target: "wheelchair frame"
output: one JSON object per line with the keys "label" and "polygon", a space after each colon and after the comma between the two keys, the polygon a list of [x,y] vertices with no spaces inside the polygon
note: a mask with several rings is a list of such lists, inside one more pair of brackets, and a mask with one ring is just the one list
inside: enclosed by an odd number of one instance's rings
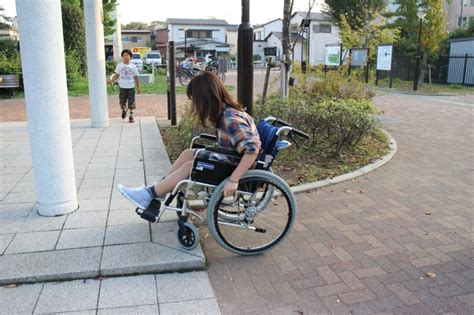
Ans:
{"label": "wheelchair frame", "polygon": [[[285,140],[279,142],[280,148],[275,148],[276,142],[281,135],[295,133],[306,138],[308,136],[285,122],[272,117],[267,117],[264,121],[274,126],[275,122],[282,125],[275,134],[268,147],[270,151],[263,154],[264,161],[257,159],[256,168],[248,171],[239,182],[251,180],[257,178],[269,185],[273,185],[280,190],[280,195],[284,195],[289,205],[289,219],[282,235],[278,235],[278,239],[270,244],[254,250],[238,248],[227,242],[215,226],[220,224],[231,227],[252,230],[256,232],[265,233],[264,229],[249,225],[249,223],[242,223],[245,218],[251,218],[252,222],[254,217],[262,213],[268,206],[269,198],[280,196],[274,193],[274,187],[268,195],[269,187],[264,191],[262,200],[256,201],[257,196],[256,192],[245,191],[238,188],[236,192],[237,196],[232,197],[233,202],[237,201],[242,196],[251,196],[247,201],[253,206],[245,206],[245,213],[231,214],[220,212],[216,214],[216,209],[220,203],[227,205],[223,202],[222,191],[228,177],[217,185],[197,181],[192,179],[192,170],[188,179],[180,181],[162,204],[157,200],[153,200],[147,210],[136,209],[137,213],[143,218],[153,223],[158,223],[166,210],[176,211],[178,218],[178,240],[185,249],[193,249],[199,244],[200,236],[199,232],[195,225],[187,220],[191,214],[203,221],[202,217],[190,208],[187,196],[195,186],[202,188],[207,195],[204,201],[208,211],[208,224],[209,230],[218,243],[229,251],[242,255],[253,255],[262,253],[279,244],[288,235],[296,215],[296,202],[294,196],[286,182],[271,171],[271,165],[277,153],[282,149],[287,148],[292,144]],[[191,148],[196,147],[196,141],[200,139],[216,141],[218,137],[207,134],[202,134],[193,138],[191,142]],[[193,166],[199,152],[203,150],[215,152],[206,147],[197,149],[193,161]],[[259,210],[256,202],[261,202],[267,198]],[[170,206],[175,198],[177,198],[176,206]],[[258,181],[255,187],[258,189],[260,185]],[[253,215],[248,211],[252,207]],[[219,149],[220,153],[227,150]]]}

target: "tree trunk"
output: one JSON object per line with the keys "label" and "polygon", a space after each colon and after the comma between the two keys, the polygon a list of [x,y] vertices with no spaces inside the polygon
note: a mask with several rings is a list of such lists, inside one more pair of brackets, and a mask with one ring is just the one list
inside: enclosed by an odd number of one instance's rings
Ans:
{"label": "tree trunk", "polygon": [[423,84],[425,75],[425,71],[427,68],[427,52],[428,51],[424,50],[422,55],[421,66],[420,72],[418,80],[418,85],[419,87]]}
{"label": "tree trunk", "polygon": [[[287,90],[288,81],[290,66],[291,55],[290,38],[290,26],[291,16],[293,5],[294,0],[284,0],[283,17],[282,40],[282,53],[281,60],[286,56],[286,61],[284,65],[286,70],[285,73],[285,78],[281,78],[285,80],[285,90]],[[287,95],[286,91],[282,95]]]}

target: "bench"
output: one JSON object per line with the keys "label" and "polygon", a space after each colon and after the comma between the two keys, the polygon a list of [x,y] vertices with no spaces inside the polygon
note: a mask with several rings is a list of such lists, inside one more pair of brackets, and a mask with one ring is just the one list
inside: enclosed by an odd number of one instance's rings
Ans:
{"label": "bench", "polygon": [[20,75],[16,74],[9,74],[7,75],[0,75],[0,89],[12,89],[13,91],[13,96],[17,95],[16,94],[16,89],[19,89],[21,85]]}

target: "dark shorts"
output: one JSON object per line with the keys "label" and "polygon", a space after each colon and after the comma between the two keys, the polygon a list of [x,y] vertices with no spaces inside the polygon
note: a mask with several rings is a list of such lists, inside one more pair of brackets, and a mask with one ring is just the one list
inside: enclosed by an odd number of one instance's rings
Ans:
{"label": "dark shorts", "polygon": [[130,89],[120,88],[119,98],[120,102],[120,105],[123,110],[127,108],[127,100],[128,102],[128,108],[131,109],[135,109],[135,89],[133,88]]}

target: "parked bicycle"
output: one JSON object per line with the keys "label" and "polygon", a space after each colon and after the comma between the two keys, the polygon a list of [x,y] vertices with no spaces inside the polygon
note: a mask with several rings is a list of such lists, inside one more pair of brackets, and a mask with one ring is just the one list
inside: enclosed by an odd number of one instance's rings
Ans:
{"label": "parked bicycle", "polygon": [[223,82],[225,82],[226,78],[226,76],[224,72],[223,71],[219,71],[219,67],[217,60],[211,60],[207,65],[205,69],[206,71],[210,71],[216,74],[222,81]]}

